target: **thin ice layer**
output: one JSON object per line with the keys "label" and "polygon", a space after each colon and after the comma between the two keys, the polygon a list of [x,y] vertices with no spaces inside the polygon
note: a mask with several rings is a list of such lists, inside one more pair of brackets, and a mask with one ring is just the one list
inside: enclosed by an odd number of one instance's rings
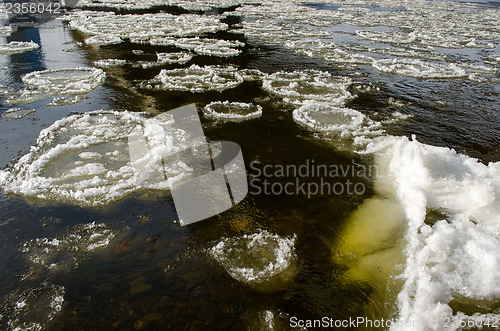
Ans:
{"label": "thin ice layer", "polygon": [[[36,143],[25,156],[20,159],[11,167],[0,172],[0,183],[5,192],[43,199],[65,201],[82,205],[103,205],[122,198],[128,194],[146,187],[150,187],[148,178],[136,178],[130,163],[128,147],[128,138],[131,131],[138,126],[143,127],[145,135],[151,143],[150,158],[181,150],[187,146],[185,132],[171,127],[173,120],[166,117],[148,119],[137,113],[106,111],[97,111],[80,115],[73,115],[58,121],[40,133]],[[155,188],[168,188],[173,180],[190,172],[186,166],[172,164],[173,169],[168,169],[172,176],[169,180],[155,182]]]}
{"label": "thin ice layer", "polygon": [[283,97],[285,101],[293,104],[300,105],[308,100],[313,100],[323,102],[327,102],[339,106],[343,105],[349,100],[355,98],[347,89],[352,83],[349,78],[341,76],[334,76],[327,72],[308,69],[289,72],[281,71],[265,76],[263,80],[263,88],[270,92],[279,96]]}
{"label": "thin ice layer", "polygon": [[63,308],[65,290],[64,286],[43,284],[40,287],[32,288],[19,293],[15,292],[6,297],[0,309],[0,327],[5,330],[43,330],[56,316]]}
{"label": "thin ice layer", "polygon": [[209,91],[221,91],[233,88],[243,82],[243,78],[234,67],[228,66],[205,66],[201,67],[197,65],[193,64],[189,68],[168,70],[164,69],[154,78],[143,85],[144,88],[151,89],[181,91],[185,91],[195,93],[199,93]]}
{"label": "thin ice layer", "polygon": [[296,240],[296,236],[290,237],[282,237],[276,234],[273,234],[265,230],[262,230],[257,233],[228,238],[223,238],[209,250],[209,254],[222,265],[227,272],[234,278],[245,283],[261,283],[283,272],[289,268],[296,257],[294,245]]}
{"label": "thin ice layer", "polygon": [[76,225],[65,233],[52,238],[39,238],[28,241],[23,244],[21,248],[21,252],[25,253],[31,263],[53,270],[60,268],[61,266],[72,267],[77,267],[80,262],[87,254],[108,246],[116,234],[110,227],[102,223],[94,223]]}
{"label": "thin ice layer", "polygon": [[211,117],[237,121],[244,120],[261,117],[262,113],[262,107],[251,103],[236,102],[222,101],[224,102],[218,101],[209,104],[204,107],[203,112],[205,115]]}
{"label": "thin ice layer", "polygon": [[[403,208],[407,217],[406,250],[407,259],[403,276],[405,283],[398,297],[400,321],[421,321],[414,329],[425,330],[429,323],[440,322],[433,329],[444,329],[445,318],[456,316],[467,317],[461,312],[455,313],[451,307],[474,307],[480,301],[483,310],[495,313],[494,305],[500,297],[500,237],[500,204],[498,200],[500,193],[500,163],[481,164],[478,160],[457,153],[451,149],[426,145],[400,137],[386,137],[372,143],[368,151],[376,153],[379,176],[376,182],[376,188],[378,192],[399,202]],[[430,211],[438,211],[441,216],[433,219],[428,217]],[[458,329],[460,325],[452,325],[449,329]]]}

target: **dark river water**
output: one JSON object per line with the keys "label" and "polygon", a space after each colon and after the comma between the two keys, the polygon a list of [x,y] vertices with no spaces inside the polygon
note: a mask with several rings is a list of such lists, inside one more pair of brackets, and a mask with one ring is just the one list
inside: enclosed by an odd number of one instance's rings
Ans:
{"label": "dark river water", "polygon": [[[264,192],[262,181],[249,188],[249,194],[240,204],[218,215],[184,227],[180,226],[172,197],[168,190],[140,190],[101,206],[91,207],[56,199],[45,199],[2,192],[0,196],[0,296],[4,304],[0,312],[0,328],[7,330],[37,325],[48,330],[186,330],[225,329],[244,330],[290,329],[291,317],[306,320],[327,317],[337,320],[361,317],[377,319],[398,317],[397,294],[402,285],[399,281],[386,276],[356,274],[347,258],[339,258],[344,243],[355,251],[357,239],[349,243],[349,224],[364,203],[378,199],[377,173],[350,173],[322,178],[309,173],[299,179],[307,183],[357,185],[357,192],[315,193]],[[154,78],[161,70],[196,65],[232,65],[240,69],[257,69],[265,73],[313,69],[353,79],[347,90],[358,96],[345,105],[381,123],[386,135],[416,137],[421,144],[452,148],[467,158],[476,158],[484,164],[500,161],[500,107],[498,73],[490,74],[488,80],[450,79],[421,79],[379,72],[369,65],[347,67],[304,55],[277,44],[261,42],[255,37],[221,30],[209,37],[245,42],[240,56],[226,58],[198,55],[185,65],[169,64],[145,69],[128,65],[103,69],[106,74],[105,83],[90,91],[79,103],[50,107],[51,95],[20,105],[7,104],[10,90],[5,93],[0,105],[0,114],[16,106],[33,111],[19,119],[0,117],[0,167],[7,170],[34,146],[41,130],[67,116],[101,109],[147,113],[152,116],[186,104],[196,103],[205,135],[209,141],[225,140],[235,142],[241,147],[249,180],[258,178],[264,166],[318,164],[365,171],[376,164],[371,153],[360,153],[342,138],[324,139],[293,120],[292,113],[296,106],[263,88],[260,80],[246,80],[233,89],[200,93],[142,89],[140,83]],[[22,76],[33,71],[79,67],[94,67],[94,62],[103,59],[121,59],[129,62],[156,61],[156,53],[179,52],[177,47],[130,43],[129,39],[119,44],[98,47],[84,44],[85,35],[55,19],[33,27],[23,28],[4,39],[6,43],[13,41],[33,41],[40,44],[40,48],[19,54],[0,55],[0,85],[16,91],[23,90]],[[293,249],[287,270],[262,282],[245,282],[231,274],[222,260],[213,257],[213,248],[226,238],[247,238],[256,233],[269,233],[279,238],[293,240]],[[238,122],[215,120],[200,111],[207,103],[224,100],[259,104],[263,113],[259,118]],[[498,314],[498,295],[484,305],[457,300],[449,304],[454,312]],[[80,231],[79,225],[94,223],[112,231],[109,243],[96,250],[88,248],[93,239],[91,232]],[[482,54],[480,49],[442,50],[475,61],[488,54],[498,55],[498,41],[493,48]],[[69,246],[64,250],[36,244],[36,238],[57,238]],[[393,261],[400,261],[405,241],[402,229],[390,244],[400,252]],[[269,179],[270,184],[294,182],[293,176],[277,176],[275,172]],[[308,8],[336,11],[340,5],[307,4]],[[447,216],[443,209],[427,213],[427,222]],[[240,17],[230,16],[222,20],[231,26],[242,21]],[[376,230],[368,227],[362,230],[365,236],[377,238]],[[233,258],[245,265],[255,262],[242,256]],[[345,36],[332,35],[332,41],[342,45]],[[399,120],[391,120],[396,110],[403,117]],[[60,308],[55,308],[59,295],[64,298]],[[262,246],[269,254],[268,242],[262,241]],[[374,209],[371,213],[393,213]]]}

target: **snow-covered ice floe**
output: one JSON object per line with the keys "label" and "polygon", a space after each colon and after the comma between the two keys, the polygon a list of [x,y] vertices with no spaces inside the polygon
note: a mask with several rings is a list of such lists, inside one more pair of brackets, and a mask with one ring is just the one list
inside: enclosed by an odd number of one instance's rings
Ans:
{"label": "snow-covered ice floe", "polygon": [[149,158],[154,159],[163,155],[189,148],[189,141],[185,131],[171,127],[174,121],[167,116],[148,119],[138,113],[107,111],[96,111],[80,115],[72,115],[56,122],[40,133],[35,146],[31,147],[30,151],[10,167],[0,172],[0,184],[5,192],[43,199],[53,200],[93,206],[103,205],[122,198],[129,193],[146,188],[168,189],[172,183],[190,173],[191,169],[185,165],[172,162],[167,172],[172,175],[165,181],[148,181],[148,178],[136,178],[130,162],[128,139],[130,132],[138,126],[144,127],[144,133],[151,145]]}
{"label": "snow-covered ice floe", "polygon": [[284,98],[284,101],[299,105],[308,100],[312,100],[330,103],[341,106],[355,97],[347,90],[352,82],[349,78],[341,76],[334,76],[327,72],[309,69],[303,70],[289,72],[281,71],[265,76],[263,80],[263,88],[268,91]]}
{"label": "snow-covered ice floe", "polygon": [[373,67],[381,72],[417,78],[434,78],[438,79],[467,77],[468,76],[465,70],[459,66],[452,63],[447,65],[436,63],[423,61],[416,59],[396,59],[387,59],[377,60],[372,63]]}
{"label": "snow-covered ice floe", "polygon": [[72,95],[85,94],[90,92],[100,85],[104,83],[106,75],[103,70],[95,68],[78,67],[76,68],[52,69],[41,71],[37,71],[29,73],[23,76],[22,80],[25,85],[25,89],[19,92],[19,96],[14,96],[7,101],[14,104],[17,103],[29,102],[42,97],[60,95]]}
{"label": "snow-covered ice floe", "polygon": [[387,43],[404,44],[410,43],[416,40],[416,36],[415,33],[405,33],[394,31],[372,31],[356,30],[356,34],[361,37],[369,40]]}
{"label": "snow-covered ice floe", "polygon": [[62,286],[45,283],[38,287],[28,289],[20,293],[15,292],[7,296],[0,307],[0,326],[5,330],[40,330],[45,329],[49,322],[53,320],[62,309],[64,302],[65,288]]}
{"label": "snow-covered ice floe", "polygon": [[193,55],[187,52],[173,52],[171,53],[157,53],[157,62],[162,64],[166,63],[167,64],[183,64],[188,62],[192,59]]}
{"label": "snow-covered ice floe", "polygon": [[203,112],[206,116],[227,120],[236,121],[246,120],[260,117],[262,114],[262,107],[251,103],[236,102],[222,101],[216,101],[209,104],[204,107]]}
{"label": "snow-covered ice floe", "polygon": [[8,25],[6,26],[0,26],[0,37],[7,37],[11,35],[14,31],[15,30],[12,26]]}
{"label": "snow-covered ice floe", "polygon": [[110,227],[102,223],[94,223],[76,225],[65,233],[53,238],[39,238],[28,241],[23,244],[21,248],[21,252],[25,253],[31,263],[53,270],[59,269],[61,267],[77,267],[81,260],[85,258],[85,254],[93,252],[99,249],[107,247],[116,234]]}
{"label": "snow-covered ice floe", "polygon": [[244,81],[243,77],[239,74],[236,68],[229,66],[205,66],[201,67],[197,65],[193,64],[189,68],[168,70],[164,69],[153,79],[143,84],[142,87],[149,89],[180,91],[185,91],[195,93],[199,93],[209,91],[221,91],[236,87]]}
{"label": "snow-covered ice floe", "polygon": [[[460,319],[475,321],[500,317],[497,304],[500,294],[500,182],[500,162],[483,164],[476,159],[457,153],[451,149],[426,145],[415,140],[411,141],[407,138],[390,136],[376,139],[368,147],[367,151],[375,155],[379,173],[375,183],[376,192],[381,195],[402,205],[406,218],[406,260],[402,277],[404,284],[397,298],[399,322],[392,329],[398,330],[397,325],[413,325],[415,330],[427,330],[429,325],[436,330],[460,330]],[[470,312],[476,305],[482,308],[466,315],[461,311]],[[446,319],[459,321],[445,327]],[[420,321],[417,326],[410,321]]]}
{"label": "snow-covered ice floe", "polygon": [[85,39],[85,44],[90,45],[100,46],[104,46],[118,44],[122,43],[124,41],[119,36],[112,34],[99,34],[92,37]]}
{"label": "snow-covered ice floe", "polygon": [[382,134],[383,130],[380,123],[372,120],[361,112],[350,108],[336,106],[331,104],[313,101],[309,101],[293,111],[293,118],[296,122],[314,132],[319,132],[323,134],[336,134],[343,138],[352,138],[356,144],[361,144],[365,143],[375,136]]}
{"label": "snow-covered ice floe", "polygon": [[31,42],[16,41],[12,41],[7,44],[0,45],[0,54],[6,54],[8,55],[13,54],[22,53],[36,49],[40,47],[37,43],[30,41]]}
{"label": "snow-covered ice floe", "polygon": [[1,118],[9,120],[12,119],[20,119],[32,114],[37,110],[33,109],[29,109],[21,108],[15,107],[17,108],[11,108],[7,110],[3,113],[1,114]]}
{"label": "snow-covered ice floe", "polygon": [[223,238],[209,249],[209,253],[233,278],[244,283],[253,284],[265,283],[271,281],[275,278],[282,275],[291,267],[296,257],[294,245],[296,240],[296,236],[288,237],[282,237],[264,230],[260,230],[254,234]]}

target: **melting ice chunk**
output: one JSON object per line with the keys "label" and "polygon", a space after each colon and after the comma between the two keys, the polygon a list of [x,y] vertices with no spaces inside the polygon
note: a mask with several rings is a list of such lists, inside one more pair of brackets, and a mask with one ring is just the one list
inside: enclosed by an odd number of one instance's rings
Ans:
{"label": "melting ice chunk", "polygon": [[222,239],[209,250],[209,254],[222,265],[227,272],[234,278],[245,283],[261,283],[267,281],[289,269],[296,257],[294,247],[296,236],[290,237],[282,237],[276,234],[273,234],[265,230],[262,230],[257,233]]}

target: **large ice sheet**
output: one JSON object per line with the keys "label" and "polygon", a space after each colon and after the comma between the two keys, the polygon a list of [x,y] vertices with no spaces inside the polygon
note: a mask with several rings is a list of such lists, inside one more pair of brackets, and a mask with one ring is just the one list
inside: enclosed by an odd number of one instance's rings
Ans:
{"label": "large ice sheet", "polygon": [[176,180],[190,173],[192,169],[181,163],[172,163],[169,169],[158,168],[154,171],[167,171],[171,176],[169,180],[159,181],[146,177],[136,178],[130,162],[128,147],[128,137],[132,130],[138,126],[143,127],[144,133],[151,145],[147,155],[150,159],[159,158],[169,153],[175,153],[191,146],[183,130],[172,128],[173,119],[167,116],[149,119],[138,113],[107,111],[96,111],[80,115],[73,115],[56,122],[40,133],[36,143],[27,154],[10,167],[0,172],[0,182],[5,192],[43,199],[72,202],[81,205],[103,205],[122,198],[132,192],[146,188],[166,189]]}
{"label": "large ice sheet", "polygon": [[234,67],[228,66],[205,66],[201,67],[194,64],[187,68],[183,69],[161,70],[160,74],[153,79],[143,84],[143,87],[149,89],[183,91],[195,93],[199,93],[209,91],[221,91],[233,88],[243,82],[243,78]]}
{"label": "large ice sheet", "polygon": [[[473,321],[490,316],[477,313],[471,316],[464,315],[460,307],[472,307],[480,303],[483,312],[498,314],[494,306],[500,296],[500,217],[500,163],[483,164],[474,159],[447,148],[424,145],[415,140],[411,141],[404,137],[385,137],[373,142],[367,150],[376,154],[379,175],[376,181],[376,189],[380,194],[400,203],[407,217],[406,244],[405,253],[407,257],[403,274],[404,286],[398,296],[399,318],[401,322],[420,321],[413,329],[426,330],[433,325],[430,329],[444,330],[446,319],[459,318],[469,318]],[[427,217],[433,211],[438,211],[442,216],[435,219]],[[460,329],[460,324],[452,324],[447,329]],[[450,306],[458,307],[457,313]]]}

